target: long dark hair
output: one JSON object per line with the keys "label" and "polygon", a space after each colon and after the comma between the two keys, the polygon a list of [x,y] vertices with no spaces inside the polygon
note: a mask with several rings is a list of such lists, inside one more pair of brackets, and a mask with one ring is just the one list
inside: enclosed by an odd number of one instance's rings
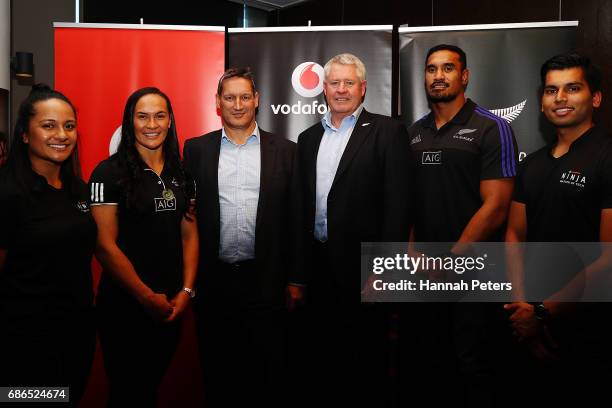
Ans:
{"label": "long dark hair", "polygon": [[171,103],[167,95],[157,88],[153,87],[146,87],[137,90],[128,97],[124,110],[122,124],[121,139],[116,153],[121,167],[125,170],[124,176],[119,182],[126,192],[128,208],[137,206],[139,192],[138,188],[142,179],[146,165],[137,150],[134,126],[134,116],[137,103],[143,96],[153,94],[161,96],[166,102],[169,116],[171,123],[163,145],[164,165],[177,180],[181,189],[185,192],[185,176],[180,157],[176,124]]}
{"label": "long dark hair", "polygon": [[[7,169],[14,173],[18,181],[26,187],[31,186],[31,178],[32,170],[31,163],[28,152],[28,144],[23,141],[23,135],[28,133],[30,121],[36,114],[35,105],[39,102],[46,101],[52,99],[58,99],[67,103],[71,108],[76,118],[77,114],[74,106],[70,100],[60,92],[52,89],[48,85],[42,84],[35,84],[26,98],[20,105],[11,141],[8,148],[8,155],[6,165]],[[61,164],[60,175],[65,188],[73,195],[77,196],[80,176],[80,169],[78,157],[78,145],[76,145],[68,159]]]}

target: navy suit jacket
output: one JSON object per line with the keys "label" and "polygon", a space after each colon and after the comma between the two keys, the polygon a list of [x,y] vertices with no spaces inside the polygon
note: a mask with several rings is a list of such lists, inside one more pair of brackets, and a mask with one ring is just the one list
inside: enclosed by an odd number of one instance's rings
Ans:
{"label": "navy suit jacket", "polygon": [[[258,274],[253,292],[259,303],[277,305],[284,304],[289,260],[290,193],[292,172],[296,144],[260,129],[260,141],[261,163],[259,200],[257,209],[255,239],[255,257]],[[218,130],[208,134],[187,140],[184,149],[184,163],[186,171],[195,179],[197,190],[196,207],[198,228],[200,235],[200,262],[197,286],[202,296],[212,300],[222,292],[223,286],[227,283],[222,274],[217,273],[220,235],[220,216],[218,178],[218,168],[222,131]]]}
{"label": "navy suit jacket", "polygon": [[317,268],[313,262],[314,225],[316,205],[316,165],[319,146],[324,132],[324,126],[319,122],[299,135],[294,173],[294,204],[296,219],[295,261],[290,280],[297,283],[305,283],[313,289],[312,285],[321,280],[334,279],[336,285],[351,298],[358,298],[360,291],[360,264],[361,242],[387,242],[408,241],[412,224],[412,177],[414,173],[406,128],[401,122],[385,116],[370,113],[364,109],[360,114],[341,159],[327,199],[328,247],[333,276],[319,276]]}

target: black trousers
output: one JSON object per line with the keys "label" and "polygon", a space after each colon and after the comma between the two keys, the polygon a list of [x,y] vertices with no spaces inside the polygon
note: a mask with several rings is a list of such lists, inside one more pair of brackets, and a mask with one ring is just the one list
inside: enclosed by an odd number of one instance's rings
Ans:
{"label": "black trousers", "polygon": [[538,360],[524,349],[523,364],[526,369],[525,375],[530,377],[533,383],[539,385],[532,393],[534,401],[539,405],[543,403],[564,406],[601,407],[602,402],[610,399],[609,388],[612,383],[612,328],[607,322],[612,311],[612,303],[583,303],[575,305],[574,311],[550,323],[550,333],[558,347],[555,352],[558,359],[554,361],[544,361]]}
{"label": "black trousers", "polygon": [[[314,242],[312,277],[307,288],[306,321],[306,336],[302,349],[306,356],[306,365],[305,394],[309,399],[304,406],[325,406],[386,407],[391,405],[390,350],[390,308],[383,304],[360,304],[360,278],[359,263],[352,262],[343,268],[351,268],[351,273],[335,270],[327,244]],[[340,282],[341,277],[351,275],[355,278],[350,282]]]}
{"label": "black trousers", "polygon": [[215,273],[218,278],[214,284],[214,290],[202,290],[200,298],[195,298],[194,309],[196,319],[206,407],[230,407],[259,406],[274,407],[283,405],[283,361],[285,342],[286,313],[284,305],[272,305],[263,303],[256,292],[257,267],[255,261],[246,261],[235,264],[219,263]]}
{"label": "black trousers", "polygon": [[453,405],[459,407],[507,407],[518,406],[524,399],[525,387],[531,387],[521,370],[521,352],[513,340],[507,314],[500,303],[430,303],[406,303],[400,305],[399,346],[399,372],[398,389],[399,399],[404,406],[411,404],[437,406]]}
{"label": "black trousers", "polygon": [[104,364],[109,384],[109,397],[107,406],[114,407],[134,406],[143,407],[154,407],[157,399],[159,386],[175,352],[180,334],[180,322],[166,323],[154,321],[136,302],[123,302],[113,303],[112,299],[98,299],[98,332],[103,354]]}
{"label": "black trousers", "polygon": [[62,406],[77,406],[85,390],[89,377],[95,349],[95,327],[93,309],[89,309],[80,313],[71,313],[61,317],[46,317],[26,318],[14,316],[0,316],[0,324],[2,331],[0,338],[0,386],[23,386],[49,387],[56,386],[69,387],[70,403],[57,403]]}

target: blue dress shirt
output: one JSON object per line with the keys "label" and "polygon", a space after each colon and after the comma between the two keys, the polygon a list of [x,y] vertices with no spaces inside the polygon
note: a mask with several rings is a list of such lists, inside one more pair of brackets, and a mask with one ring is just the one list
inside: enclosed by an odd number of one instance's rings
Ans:
{"label": "blue dress shirt", "polygon": [[222,128],[222,133],[218,170],[218,178],[220,213],[220,234],[219,259],[228,263],[233,263],[255,258],[255,230],[260,184],[261,157],[260,150],[260,136],[257,123],[252,134],[243,145],[236,145],[227,135]]}
{"label": "blue dress shirt", "polygon": [[331,113],[328,111],[322,119],[322,123],[325,130],[321,140],[317,156],[316,173],[316,207],[314,231],[314,235],[316,239],[322,242],[326,242],[328,238],[327,221],[327,199],[341,158],[363,107],[361,104],[352,114],[344,118],[341,123],[339,128],[334,127],[331,120]]}

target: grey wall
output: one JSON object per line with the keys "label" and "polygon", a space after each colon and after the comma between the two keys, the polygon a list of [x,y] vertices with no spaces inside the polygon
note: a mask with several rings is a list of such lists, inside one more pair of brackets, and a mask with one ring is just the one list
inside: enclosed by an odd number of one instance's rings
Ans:
{"label": "grey wall", "polygon": [[[11,53],[19,52],[30,52],[34,54],[34,78],[29,81],[12,79],[10,100],[11,110],[11,128],[13,127],[17,109],[22,100],[29,94],[31,84],[43,82],[53,87],[54,79],[54,45],[53,22],[75,22],[75,0],[11,0],[12,37],[11,42]],[[78,55],[73,59],[78,65]]]}

